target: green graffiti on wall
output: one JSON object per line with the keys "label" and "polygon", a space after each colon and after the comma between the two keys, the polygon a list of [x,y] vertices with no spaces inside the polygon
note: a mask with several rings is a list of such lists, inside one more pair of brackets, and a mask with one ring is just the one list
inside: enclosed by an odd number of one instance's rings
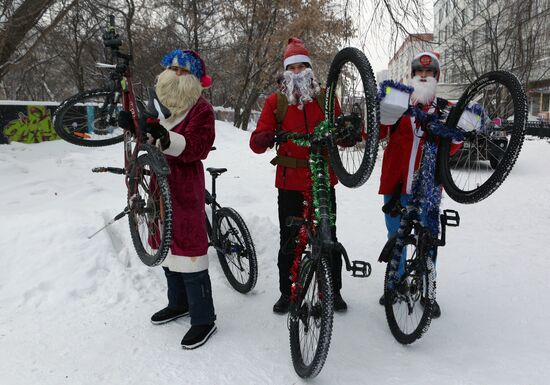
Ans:
{"label": "green graffiti on wall", "polygon": [[4,129],[4,133],[13,141],[25,143],[35,143],[59,139],[59,136],[55,132],[49,110],[45,106],[33,105],[29,105],[27,108],[27,117],[23,113],[19,113],[19,118],[8,123]]}

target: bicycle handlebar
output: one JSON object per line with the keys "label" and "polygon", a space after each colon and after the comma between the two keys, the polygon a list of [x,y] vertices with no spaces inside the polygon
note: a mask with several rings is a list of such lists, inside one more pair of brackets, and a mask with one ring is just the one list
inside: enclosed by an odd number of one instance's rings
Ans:
{"label": "bicycle handlebar", "polygon": [[145,114],[151,117],[158,118],[160,112],[164,117],[166,119],[171,116],[170,110],[160,102],[157,95],[155,90],[153,87],[149,87],[148,90],[149,98],[148,103],[145,110]]}

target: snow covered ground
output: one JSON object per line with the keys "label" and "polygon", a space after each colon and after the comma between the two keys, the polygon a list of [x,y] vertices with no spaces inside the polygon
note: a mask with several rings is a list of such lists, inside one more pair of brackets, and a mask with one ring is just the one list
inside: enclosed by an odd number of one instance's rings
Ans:
{"label": "snow covered ground", "polygon": [[[230,288],[212,251],[210,269],[219,330],[205,347],[192,351],[181,350],[180,341],[189,326],[188,317],[160,327],[150,324],[149,316],[166,304],[165,283],[161,268],[148,268],[139,261],[132,247],[126,219],[121,220],[89,241],[87,237],[124,208],[125,191],[122,176],[90,173],[91,167],[103,165],[121,166],[122,145],[96,149],[80,148],[61,141],[31,145],[15,144],[0,146],[0,171],[3,181],[0,187],[0,381],[1,385],[56,384],[305,384],[294,372],[290,356],[286,317],[273,314],[271,308],[278,295],[276,258],[278,239],[274,169],[269,163],[273,152],[258,157],[248,149],[249,133],[238,130],[227,123],[217,122],[217,151],[213,151],[204,165],[230,169],[218,181],[219,202],[238,209],[250,228],[257,250],[259,262],[258,285],[246,296]],[[550,327],[548,227],[550,220],[550,143],[543,140],[527,140],[515,168],[503,186],[487,200],[474,205],[459,205],[446,198],[443,206],[459,210],[462,219],[461,227],[448,230],[448,245],[440,253],[438,264],[438,300],[442,308],[442,318],[433,321],[427,334],[411,346],[400,346],[389,332],[382,307],[378,305],[385,266],[375,262],[386,239],[380,198],[377,194],[380,164],[367,184],[357,189],[337,188],[338,234],[353,259],[365,259],[373,265],[373,275],[365,280],[345,275],[343,294],[350,308],[346,314],[336,314],[329,356],[321,374],[311,382],[318,384],[548,384],[550,380]]]}

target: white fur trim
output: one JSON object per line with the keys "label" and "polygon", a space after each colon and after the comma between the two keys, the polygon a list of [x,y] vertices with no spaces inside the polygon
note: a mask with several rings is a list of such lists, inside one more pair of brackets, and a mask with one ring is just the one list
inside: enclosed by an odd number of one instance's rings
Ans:
{"label": "white fur trim", "polygon": [[410,118],[411,121],[413,140],[409,162],[406,189],[406,194],[411,194],[412,190],[412,185],[414,174],[415,165],[421,137],[423,136],[423,131],[420,129],[416,130],[415,118],[412,115]]}
{"label": "white fur trim", "polygon": [[171,271],[175,272],[188,273],[192,273],[207,270],[209,266],[209,262],[208,255],[196,256],[197,257],[181,256],[177,256],[169,252],[166,258],[161,265],[168,268]]}
{"label": "white fur trim", "polygon": [[176,157],[180,155],[185,149],[186,145],[186,141],[184,136],[173,131],[169,131],[170,139],[170,143],[169,147],[162,151],[164,152],[162,153]]}
{"label": "white fur trim", "polygon": [[311,65],[311,60],[308,56],[304,55],[293,55],[284,59],[284,68],[285,70],[288,65],[299,63],[307,63]]}
{"label": "white fur trim", "polygon": [[164,119],[160,119],[160,124],[165,128],[168,130],[170,130],[176,126],[184,120],[186,116],[189,111],[187,111],[187,112],[179,117],[173,121],[168,122],[168,121]]}

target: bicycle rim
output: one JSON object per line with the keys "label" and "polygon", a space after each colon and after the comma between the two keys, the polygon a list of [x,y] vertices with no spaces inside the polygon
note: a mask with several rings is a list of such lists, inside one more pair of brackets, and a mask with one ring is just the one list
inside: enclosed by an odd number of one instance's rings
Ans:
{"label": "bicycle rim", "polygon": [[60,104],[54,113],[54,128],[57,134],[66,141],[77,145],[91,147],[97,147],[110,145],[121,142],[124,136],[124,131],[118,125],[118,112],[122,110],[121,97],[119,93],[106,89],[97,89],[82,92],[69,98]]}
{"label": "bicycle rim", "polygon": [[303,288],[292,305],[289,317],[289,324],[291,355],[296,373],[303,378],[311,378],[319,374],[327,358],[332,331],[333,315],[333,292],[330,272],[326,258],[319,258],[318,264],[310,263],[301,265],[298,285]]}
{"label": "bicycle rim", "polygon": [[255,248],[251,237],[247,227],[241,216],[233,208],[223,207],[217,213],[217,237],[219,248],[217,252],[220,264],[229,282],[234,289],[242,293],[246,293],[253,289],[257,281],[257,277],[258,269]]}
{"label": "bicycle rim", "polygon": [[340,182],[347,187],[358,187],[365,183],[371,174],[376,160],[379,136],[378,115],[378,106],[376,102],[376,84],[370,63],[364,54],[356,48],[349,47],[338,52],[331,64],[327,81],[327,94],[325,104],[325,115],[333,128],[338,117],[336,107],[339,102],[343,116],[349,116],[353,115],[359,118],[352,131],[352,139],[334,140],[330,143],[329,150],[332,167]]}
{"label": "bicycle rim", "polygon": [[387,264],[385,280],[384,304],[387,321],[392,334],[397,341],[403,344],[409,344],[420,338],[428,330],[431,320],[432,307],[435,300],[435,268],[431,258],[417,255],[416,240],[412,237],[405,240],[404,245],[406,253],[406,263],[402,278],[395,288],[389,288],[388,281],[393,269],[391,263]]}
{"label": "bicycle rim", "polygon": [[137,159],[137,164],[130,174],[128,196],[130,210],[129,221],[131,237],[137,253],[142,262],[148,266],[155,266],[162,263],[168,253],[171,242],[172,220],[172,208],[167,177],[156,173],[149,155],[142,155]]}
{"label": "bicycle rim", "polygon": [[449,115],[447,125],[452,128],[457,128],[463,132],[465,137],[461,147],[454,155],[450,155],[452,142],[448,139],[442,140],[439,155],[439,177],[447,194],[454,200],[460,203],[473,203],[481,201],[496,191],[510,173],[520,152],[524,140],[527,115],[526,97],[522,87],[518,80],[513,74],[506,71],[493,71],[483,75],[469,86]]}

